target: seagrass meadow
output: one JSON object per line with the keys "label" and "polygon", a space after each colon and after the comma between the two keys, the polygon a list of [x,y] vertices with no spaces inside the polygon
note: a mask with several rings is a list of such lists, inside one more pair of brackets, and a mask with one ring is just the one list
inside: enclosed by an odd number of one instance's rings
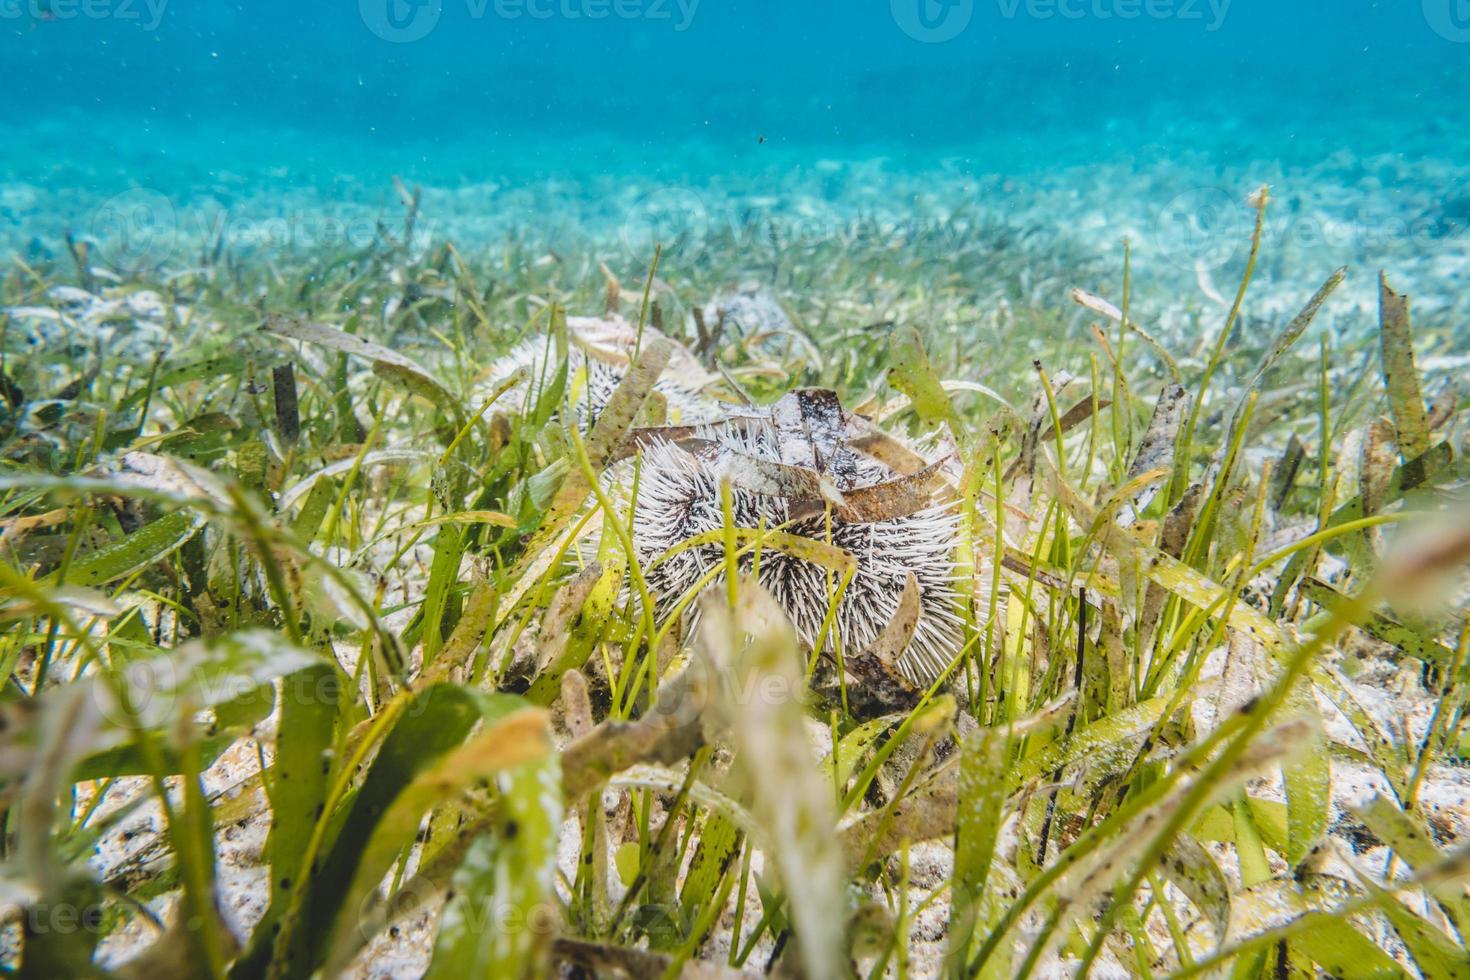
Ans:
{"label": "seagrass meadow", "polygon": [[1269,187],[1233,186],[1224,259],[1176,261],[1113,230],[1092,237],[958,203],[932,224],[894,221],[876,207],[812,226],[774,212],[603,238],[508,232],[457,245],[432,198],[401,182],[360,241],[278,250],[201,237],[159,256],[73,236],[15,255],[0,278],[0,963],[20,977],[326,977],[1462,977],[1470,975],[1470,734],[1468,300],[1431,267],[1332,266],[1271,228],[1284,207]]}

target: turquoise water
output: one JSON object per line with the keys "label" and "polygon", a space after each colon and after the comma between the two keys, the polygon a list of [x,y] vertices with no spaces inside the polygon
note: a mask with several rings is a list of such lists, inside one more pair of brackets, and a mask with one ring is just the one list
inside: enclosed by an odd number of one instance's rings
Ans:
{"label": "turquoise water", "polygon": [[69,228],[105,241],[149,223],[169,225],[165,253],[226,224],[242,248],[261,244],[256,222],[278,221],[274,242],[305,248],[349,226],[393,198],[392,177],[424,186],[435,233],[472,240],[531,225],[546,236],[608,233],[713,221],[750,206],[782,213],[936,213],[961,200],[1059,228],[1138,232],[1162,252],[1179,253],[1168,227],[1179,224],[1191,263],[1212,226],[1236,232],[1232,206],[1254,185],[1270,181],[1286,202],[1287,235],[1329,252],[1322,260],[1384,261],[1466,254],[1470,154],[1462,97],[1470,53],[1470,4],[1463,0],[814,0],[387,0],[227,3],[178,0],[0,0],[0,146],[0,245],[49,250]]}

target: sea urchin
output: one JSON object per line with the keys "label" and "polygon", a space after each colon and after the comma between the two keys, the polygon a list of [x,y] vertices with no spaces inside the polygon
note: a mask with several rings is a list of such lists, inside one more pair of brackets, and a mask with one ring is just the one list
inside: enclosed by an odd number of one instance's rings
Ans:
{"label": "sea urchin", "polygon": [[[925,478],[934,472],[903,475],[853,446],[847,438],[856,420],[842,412],[832,391],[810,389],[789,393],[767,413],[754,413],[716,423],[669,431],[671,439],[646,431],[633,520],[633,543],[660,616],[666,615],[711,572],[706,588],[723,583],[724,548],[719,544],[704,544],[669,554],[680,543],[724,526],[720,483],[730,480],[734,525],[743,528],[777,529],[842,548],[856,559],[856,570],[838,606],[834,626],[837,640],[848,654],[868,648],[894,617],[910,574],[916,579],[919,595],[919,622],[896,667],[911,681],[930,682],[946,668],[960,647],[962,629],[954,586],[958,520],[951,506],[933,503]],[[741,574],[754,574],[785,611],[805,644],[817,645],[838,579],[825,566],[774,547],[740,558]]]}

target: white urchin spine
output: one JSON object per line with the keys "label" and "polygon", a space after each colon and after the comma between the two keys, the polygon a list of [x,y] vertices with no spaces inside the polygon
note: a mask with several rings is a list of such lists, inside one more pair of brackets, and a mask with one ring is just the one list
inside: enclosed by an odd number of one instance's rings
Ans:
{"label": "white urchin spine", "polygon": [[[960,648],[963,631],[957,605],[955,553],[960,522],[951,507],[933,507],[891,520],[854,524],[832,518],[821,512],[792,521],[788,500],[732,488],[733,517],[736,527],[783,527],[789,533],[830,543],[853,554],[859,565],[837,609],[835,633],[844,651],[858,651],[870,645],[895,615],[908,574],[914,574],[920,590],[920,617],[913,639],[899,661],[900,670],[912,680],[929,683],[947,667]],[[717,545],[699,546],[668,557],[668,550],[694,536],[723,527],[718,477],[708,462],[676,445],[661,442],[645,450],[635,505],[633,540],[661,616],[670,614],[681,598],[711,572],[710,587],[723,582],[724,549]],[[807,647],[815,646],[828,610],[834,578],[824,566],[769,547],[761,555],[758,578],[789,616]],[[859,474],[855,486],[866,486],[895,476],[881,463],[854,453],[848,464]],[[747,433],[738,438],[739,450],[768,459],[771,447]],[[738,564],[743,574],[754,570],[754,557],[745,555]]]}

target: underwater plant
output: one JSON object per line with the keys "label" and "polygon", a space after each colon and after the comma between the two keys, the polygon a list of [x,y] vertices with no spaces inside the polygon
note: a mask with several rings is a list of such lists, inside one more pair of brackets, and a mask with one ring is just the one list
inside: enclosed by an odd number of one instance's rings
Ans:
{"label": "underwater plant", "polygon": [[[1415,324],[1407,298],[1379,279],[1377,320],[1305,341],[1349,274],[1290,289],[1295,316],[1248,305],[1270,195],[1259,192],[1239,292],[1225,310],[1145,324],[1162,305],[1124,254],[1121,274],[1057,291],[1077,264],[989,221],[963,223],[918,259],[984,258],[989,293],[859,234],[785,254],[779,235],[709,240],[690,271],[648,268],[639,290],[588,273],[597,255],[546,262],[528,239],[505,240],[476,258],[448,244],[413,252],[389,234],[365,249],[258,265],[239,259],[103,284],[58,261],[5,273],[0,495],[0,722],[4,964],[27,976],[595,975],[976,976],[1462,976],[1468,955],[1467,672],[1465,398],[1429,360],[1465,351],[1465,323],[1437,315]],[[786,264],[758,319],[719,315],[721,284],[776,256]]]}

